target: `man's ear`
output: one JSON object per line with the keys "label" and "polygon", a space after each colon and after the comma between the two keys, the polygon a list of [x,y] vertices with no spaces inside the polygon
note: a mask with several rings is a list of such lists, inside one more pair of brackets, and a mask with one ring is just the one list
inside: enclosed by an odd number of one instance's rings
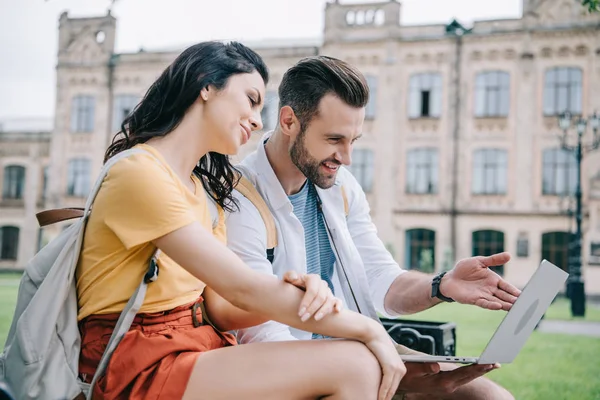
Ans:
{"label": "man's ear", "polygon": [[280,109],[279,116],[279,122],[281,129],[282,133],[287,136],[294,140],[299,133],[301,129],[300,122],[292,108],[289,106],[285,106]]}

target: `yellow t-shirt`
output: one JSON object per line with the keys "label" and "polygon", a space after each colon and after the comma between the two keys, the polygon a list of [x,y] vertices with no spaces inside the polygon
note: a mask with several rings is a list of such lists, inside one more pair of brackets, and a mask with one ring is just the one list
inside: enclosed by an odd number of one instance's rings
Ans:
{"label": "yellow t-shirt", "polygon": [[[151,241],[196,221],[212,231],[213,227],[206,193],[199,179],[194,176],[195,194],[186,187],[157,150],[147,144],[135,146],[154,154],[135,154],[119,161],[110,169],[94,202],[86,229],[81,253],[76,272],[77,288],[79,303],[79,320],[93,314],[120,313],[139,284],[148,267],[150,259],[156,248]],[[149,313],[168,310],[196,300],[206,286],[162,252],[158,259],[159,271],[158,279],[150,284],[140,312]],[[222,217],[213,232],[221,241],[225,242],[225,228]]]}

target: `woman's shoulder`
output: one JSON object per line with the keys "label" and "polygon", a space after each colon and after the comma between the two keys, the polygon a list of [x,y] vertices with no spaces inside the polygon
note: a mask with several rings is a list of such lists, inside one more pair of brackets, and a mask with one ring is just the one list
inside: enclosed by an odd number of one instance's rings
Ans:
{"label": "woman's shoulder", "polygon": [[168,173],[169,169],[164,160],[156,150],[146,145],[138,145],[133,148],[133,150],[138,150],[125,157],[120,159],[110,168],[109,173],[111,175],[122,175],[126,176],[135,175],[142,175],[153,174],[160,171]]}

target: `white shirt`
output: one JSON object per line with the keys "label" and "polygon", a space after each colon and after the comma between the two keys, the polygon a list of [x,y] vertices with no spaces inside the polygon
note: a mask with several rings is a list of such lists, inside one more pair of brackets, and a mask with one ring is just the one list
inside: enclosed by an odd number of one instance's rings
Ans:
{"label": "white shirt", "polygon": [[[345,307],[376,319],[378,313],[391,318],[384,306],[384,299],[392,283],[404,270],[400,268],[377,235],[377,231],[369,215],[369,206],[362,188],[349,171],[342,167],[339,171],[334,186],[328,189],[316,188],[323,205],[323,210],[329,229],[329,234],[336,261],[332,278],[335,296],[343,300]],[[293,212],[292,205],[276,176],[266,156],[264,141],[270,134],[266,134],[256,151],[247,156],[238,167],[257,189],[269,207],[277,227],[278,245],[275,249],[273,264],[266,258],[266,227],[256,207],[238,192],[234,191],[240,210],[227,214],[227,245],[249,266],[257,271],[282,277],[285,272],[293,270],[300,274],[307,273],[304,232],[302,225]],[[237,331],[238,343],[244,343],[301,339],[306,340],[311,339],[312,333],[285,326],[273,320],[261,325]],[[349,207],[348,217],[345,215],[342,185],[346,194]]]}

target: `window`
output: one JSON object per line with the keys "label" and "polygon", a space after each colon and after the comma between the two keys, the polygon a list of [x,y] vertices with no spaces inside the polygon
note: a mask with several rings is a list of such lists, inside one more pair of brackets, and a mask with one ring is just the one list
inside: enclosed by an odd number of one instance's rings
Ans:
{"label": "window", "polygon": [[76,133],[89,133],[94,131],[94,122],[95,100],[94,96],[84,95],[80,95],[73,98],[72,102],[71,117],[71,132]]}
{"label": "window", "polygon": [[500,71],[488,71],[477,74],[475,86],[475,117],[504,117],[508,115],[509,108],[510,76],[508,73]]}
{"label": "window", "polygon": [[568,151],[556,148],[554,149],[545,149],[543,155],[542,190],[542,194],[546,195],[567,196],[575,194],[577,179],[577,165],[575,155]]}
{"label": "window", "polygon": [[273,130],[278,125],[279,109],[279,100],[277,92],[270,91],[265,94],[264,106],[261,113],[261,117],[263,125],[263,131],[267,132]]}
{"label": "window", "polygon": [[568,67],[559,67],[548,69],[545,74],[544,101],[544,114],[548,116],[557,115],[566,111],[577,115],[581,114],[582,108],[582,71],[580,68]]}
{"label": "window", "polygon": [[[500,231],[488,230],[481,230],[472,232],[472,256],[489,256],[497,253],[504,252],[504,233]],[[500,266],[496,267],[491,267],[492,270],[500,275],[504,275],[504,266]]]}
{"label": "window", "polygon": [[121,125],[126,117],[129,116],[134,109],[138,102],[138,97],[135,95],[125,94],[115,96],[114,100],[113,109],[113,123],[112,130],[116,132],[120,131]]}
{"label": "window", "polygon": [[377,85],[378,81],[376,76],[368,75],[367,74],[366,79],[369,89],[370,94],[369,95],[369,100],[366,106],[365,111],[365,119],[374,119],[376,115],[377,99]]}
{"label": "window", "polygon": [[567,232],[550,232],[542,234],[542,251],[541,258],[545,259],[568,272],[569,243],[571,239],[574,235]]}
{"label": "window", "polygon": [[438,73],[424,73],[422,74],[416,74],[411,76],[409,86],[409,118],[415,118],[428,117],[439,118],[441,113],[441,94],[442,88],[441,75]]}
{"label": "window", "polygon": [[365,192],[369,193],[372,189],[374,160],[372,149],[359,148],[353,149],[352,158],[352,163],[348,168],[357,180]]}
{"label": "window", "polygon": [[25,180],[25,167],[12,165],[4,167],[3,194],[3,199],[22,199],[24,194]]}
{"label": "window", "polygon": [[435,194],[438,190],[438,153],[437,149],[431,148],[419,148],[408,151],[407,155],[406,192],[412,194]]}
{"label": "window", "polygon": [[406,231],[406,264],[408,269],[414,269],[426,272],[434,272],[435,268],[435,231],[427,229],[412,229]]}
{"label": "window", "polygon": [[473,168],[472,193],[478,195],[495,195],[506,194],[507,180],[507,154],[506,150],[500,149],[481,149],[474,152]]}
{"label": "window", "polygon": [[0,228],[0,260],[17,260],[19,238],[19,228],[12,226],[5,226]]}
{"label": "window", "polygon": [[69,161],[68,168],[68,172],[67,193],[69,196],[80,197],[85,197],[88,195],[90,188],[90,161],[87,159],[73,159]]}

